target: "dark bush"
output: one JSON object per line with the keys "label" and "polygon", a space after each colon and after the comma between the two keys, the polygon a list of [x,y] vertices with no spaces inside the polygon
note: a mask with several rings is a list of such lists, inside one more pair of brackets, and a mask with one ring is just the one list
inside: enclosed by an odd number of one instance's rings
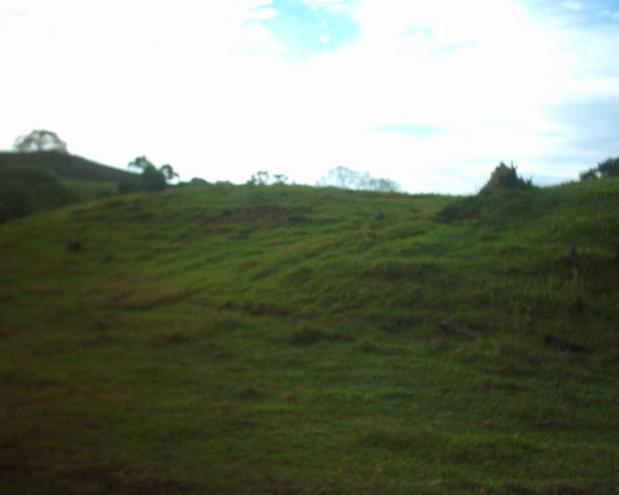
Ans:
{"label": "dark bush", "polygon": [[588,170],[580,173],[579,175],[581,181],[598,179],[599,178],[599,174],[597,169],[596,168],[592,168]]}
{"label": "dark bush", "polygon": [[533,188],[531,180],[525,180],[518,176],[516,167],[512,164],[508,167],[505,163],[501,162],[492,173],[490,178],[484,187],[482,188],[481,193],[486,193],[504,190],[529,189]]}
{"label": "dark bush", "polygon": [[615,177],[619,176],[619,158],[608,158],[608,159],[598,164],[597,168],[601,177]]}
{"label": "dark bush", "polygon": [[609,158],[602,162],[597,164],[597,166],[580,173],[580,181],[595,179],[600,178],[615,177],[619,177],[619,156],[614,158]]}
{"label": "dark bush", "polygon": [[166,177],[165,177],[164,173],[157,169],[153,166],[147,166],[143,171],[140,177],[140,182],[143,190],[150,191],[160,191],[165,189],[167,185]]}

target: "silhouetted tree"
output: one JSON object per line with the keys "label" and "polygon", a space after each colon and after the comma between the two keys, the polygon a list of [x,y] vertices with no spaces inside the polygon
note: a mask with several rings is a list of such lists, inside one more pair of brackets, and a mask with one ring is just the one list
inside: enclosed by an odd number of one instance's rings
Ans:
{"label": "silhouetted tree", "polygon": [[140,181],[142,189],[150,191],[159,190],[163,190],[166,186],[168,182],[180,176],[174,171],[171,165],[166,164],[157,169],[157,167],[144,156],[138,156],[128,164],[128,168],[134,168],[142,171]]}
{"label": "silhouetted tree", "polygon": [[127,165],[128,168],[135,168],[143,171],[144,170],[148,167],[154,167],[154,164],[147,159],[146,156],[138,156]]}
{"label": "silhouetted tree", "polygon": [[401,189],[400,185],[394,181],[389,179],[381,178],[376,179],[370,177],[368,189],[373,191],[382,192],[399,192]]}
{"label": "silhouetted tree", "polygon": [[288,178],[286,175],[282,174],[274,174],[273,177],[276,185],[283,185],[287,183],[288,179]]}
{"label": "silhouetted tree", "polygon": [[373,191],[380,192],[397,192],[401,190],[400,184],[392,180],[384,178],[375,178],[366,173],[357,172],[341,165],[328,171],[326,175],[319,180],[317,186],[331,186],[345,189]]}
{"label": "silhouetted tree", "polygon": [[284,174],[276,174],[270,175],[268,171],[258,171],[249,178],[245,185],[254,186],[277,185],[283,185],[287,183],[288,177]]}
{"label": "silhouetted tree", "polygon": [[174,180],[174,179],[179,177],[179,174],[175,172],[172,166],[168,164],[164,164],[158,169],[161,171],[168,182]]}
{"label": "silhouetted tree", "polygon": [[32,130],[29,134],[20,136],[14,141],[14,149],[19,152],[29,152],[52,151],[63,153],[68,153],[66,142],[62,141],[55,132],[41,129],[42,130]]}
{"label": "silhouetted tree", "polygon": [[598,179],[599,177],[599,173],[597,169],[596,168],[592,168],[580,173],[579,176],[581,181]]}
{"label": "silhouetted tree", "polygon": [[143,189],[147,191],[159,191],[165,189],[167,185],[167,183],[165,175],[153,165],[149,165],[144,168],[142,173],[140,177],[140,181]]}
{"label": "silhouetted tree", "polygon": [[318,181],[318,185],[323,186],[331,186],[346,189],[358,189],[361,184],[359,178],[360,174],[346,167],[339,166],[328,171],[327,174]]}
{"label": "silhouetted tree", "polygon": [[267,185],[269,181],[269,173],[266,171],[259,171],[254,174],[251,177],[247,182],[247,185],[257,186],[258,185]]}
{"label": "silhouetted tree", "polygon": [[604,161],[598,164],[597,168],[601,177],[615,177],[619,176],[619,158],[609,158]]}
{"label": "silhouetted tree", "polygon": [[609,158],[602,162],[597,164],[597,166],[580,173],[580,181],[602,178],[611,177],[619,177],[619,157],[614,158]]}

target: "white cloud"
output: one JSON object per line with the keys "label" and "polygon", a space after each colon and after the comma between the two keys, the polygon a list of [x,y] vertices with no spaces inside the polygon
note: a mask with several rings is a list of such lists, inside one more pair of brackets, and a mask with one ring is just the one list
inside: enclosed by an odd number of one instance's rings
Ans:
{"label": "white cloud", "polygon": [[255,20],[262,21],[271,19],[277,16],[277,11],[272,8],[260,8],[262,9],[255,10],[249,15],[250,19]]}
{"label": "white cloud", "polygon": [[341,12],[346,10],[350,8],[352,3],[354,3],[349,0],[300,0],[305,4],[314,9],[324,9],[336,12]]}
{"label": "white cloud", "polygon": [[619,21],[619,10],[605,10],[601,12],[602,17],[603,16],[611,19],[614,21]]}
{"label": "white cloud", "polygon": [[[532,172],[550,174],[553,169],[540,158],[556,152],[561,144],[552,134],[565,131],[565,123],[549,120],[544,105],[576,96],[619,94],[619,80],[605,74],[619,48],[619,37],[612,29],[571,31],[531,14],[524,3],[502,0],[412,2],[408,0],[310,1],[315,8],[347,9],[360,25],[360,37],[354,44],[301,61],[286,60],[285,50],[261,21],[279,14],[270,0],[178,1],[80,1],[6,0],[6,9],[21,9],[25,15],[0,18],[0,46],[12,47],[3,54],[7,77],[0,78],[0,104],[6,117],[0,121],[0,136],[7,147],[15,136],[35,128],[51,128],[68,142],[71,151],[120,166],[142,153],[157,163],[170,162],[186,177],[243,181],[259,168],[288,174],[296,180],[312,183],[331,167],[342,165],[395,179],[411,190],[472,191],[499,160],[514,160]],[[376,131],[382,125],[417,123],[446,130],[430,137]]]}
{"label": "white cloud", "polygon": [[568,2],[564,2],[562,5],[564,8],[568,10],[579,11],[583,9],[583,5],[581,2],[569,1]]}

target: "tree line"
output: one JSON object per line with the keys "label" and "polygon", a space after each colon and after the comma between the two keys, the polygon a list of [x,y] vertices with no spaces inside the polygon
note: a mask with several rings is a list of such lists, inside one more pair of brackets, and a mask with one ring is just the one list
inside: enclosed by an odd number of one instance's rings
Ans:
{"label": "tree line", "polygon": [[619,177],[619,157],[614,158],[609,158],[604,161],[597,164],[597,166],[591,168],[585,171],[580,173],[580,179],[584,181],[585,180],[593,180],[602,178],[613,177]]}
{"label": "tree line", "polygon": [[[362,190],[389,193],[402,192],[401,186],[391,179],[374,177],[366,172],[359,172],[343,166],[338,166],[328,171],[315,185],[322,187],[333,187],[354,190]],[[119,192],[131,192],[140,190],[151,191],[161,191],[180,177],[170,164],[156,166],[144,156],[138,156],[127,165],[129,169],[141,172],[138,181],[129,181],[119,184]],[[53,131],[38,129],[16,138],[13,148],[18,152],[54,152],[68,154],[67,144]],[[526,189],[532,187],[532,183],[517,176],[515,165],[508,166],[502,162],[495,169],[481,192],[488,192],[501,189]],[[610,158],[579,174],[580,181],[619,176],[619,158]],[[288,177],[283,174],[270,174],[266,171],[258,171],[249,178],[246,184],[250,186],[283,185],[288,184]],[[194,185],[209,185],[205,179],[194,178],[187,184]]]}

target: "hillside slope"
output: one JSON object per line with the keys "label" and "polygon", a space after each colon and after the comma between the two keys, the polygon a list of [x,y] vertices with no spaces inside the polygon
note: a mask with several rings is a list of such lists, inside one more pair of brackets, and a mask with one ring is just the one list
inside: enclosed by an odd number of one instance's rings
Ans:
{"label": "hillside slope", "polygon": [[75,205],[0,226],[0,394],[0,464],[6,472],[0,488],[34,493],[42,485],[51,492],[138,493],[614,493],[618,490],[619,418],[619,262],[616,251],[619,240],[619,180],[600,181],[479,198],[389,195],[290,186],[181,188],[160,193],[128,195]]}
{"label": "hillside slope", "polygon": [[0,152],[0,167],[7,166],[32,165],[40,167],[51,172],[64,179],[89,181],[120,182],[135,180],[135,174],[116,168],[105,165],[74,155],[55,152],[38,152],[22,153]]}
{"label": "hillside slope", "polygon": [[129,183],[137,181],[137,175],[90,161],[80,157],[56,152],[38,152],[34,153],[0,153],[0,222],[28,215],[38,211],[50,210],[67,204],[109,196],[116,194],[120,183]]}

